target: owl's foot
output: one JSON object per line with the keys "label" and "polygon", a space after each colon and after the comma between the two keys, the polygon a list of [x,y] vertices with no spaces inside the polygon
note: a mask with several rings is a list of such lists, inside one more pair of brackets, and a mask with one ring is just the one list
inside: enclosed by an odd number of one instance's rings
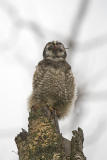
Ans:
{"label": "owl's foot", "polygon": [[51,112],[55,111],[54,110],[53,106],[48,106],[48,107],[50,111]]}
{"label": "owl's foot", "polygon": [[47,105],[47,106],[49,109],[51,113],[55,113],[55,111],[54,107],[48,104]]}

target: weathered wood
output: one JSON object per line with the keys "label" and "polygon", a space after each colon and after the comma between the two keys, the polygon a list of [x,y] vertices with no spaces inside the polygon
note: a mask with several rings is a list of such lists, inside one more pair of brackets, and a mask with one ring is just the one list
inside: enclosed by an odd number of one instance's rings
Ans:
{"label": "weathered wood", "polygon": [[83,140],[84,142],[83,133],[82,131],[79,127],[78,131],[73,131],[73,136],[71,141],[68,140],[62,137],[62,135],[60,132],[58,124],[58,120],[55,111],[46,107],[40,107],[34,106],[36,107],[32,107],[32,109],[29,115],[28,122],[29,120],[28,128],[28,132],[26,132],[23,128],[21,133],[16,136],[15,140],[18,150],[19,160],[65,160],[69,159],[74,160],[85,160],[85,158],[83,154]]}
{"label": "weathered wood", "polygon": [[75,129],[73,132],[73,136],[71,142],[71,159],[74,160],[86,160],[86,158],[83,153],[83,145],[84,139],[83,132],[81,128],[78,128],[77,132]]}

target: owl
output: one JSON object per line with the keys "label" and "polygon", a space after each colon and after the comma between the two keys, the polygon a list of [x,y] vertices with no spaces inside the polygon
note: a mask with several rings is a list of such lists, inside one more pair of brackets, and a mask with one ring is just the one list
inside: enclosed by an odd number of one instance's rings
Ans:
{"label": "owl", "polygon": [[43,107],[46,106],[50,106],[55,110],[57,115],[59,119],[63,117],[68,113],[69,109],[73,104],[76,98],[76,90],[74,77],[71,68],[71,66],[67,63],[66,58],[67,55],[66,50],[63,44],[57,41],[54,41],[47,43],[44,49],[43,54],[43,60],[40,61],[37,66],[33,76],[33,85],[32,83],[33,88],[31,96],[29,98],[29,107],[31,110],[32,106],[39,106]]}

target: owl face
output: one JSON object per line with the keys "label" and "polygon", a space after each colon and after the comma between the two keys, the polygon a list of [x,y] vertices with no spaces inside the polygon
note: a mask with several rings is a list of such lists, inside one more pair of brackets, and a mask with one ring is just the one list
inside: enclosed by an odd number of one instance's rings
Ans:
{"label": "owl face", "polygon": [[48,43],[47,43],[44,49],[43,54],[44,59],[49,59],[55,61],[63,61],[66,57],[66,52],[65,48],[63,44],[57,41],[53,41]]}

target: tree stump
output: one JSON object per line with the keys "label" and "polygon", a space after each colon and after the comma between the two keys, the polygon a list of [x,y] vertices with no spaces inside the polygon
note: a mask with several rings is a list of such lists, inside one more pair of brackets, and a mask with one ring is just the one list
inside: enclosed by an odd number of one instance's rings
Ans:
{"label": "tree stump", "polygon": [[62,137],[62,134],[61,134],[59,129],[57,116],[55,111],[53,110],[51,110],[47,107],[38,107],[34,106],[36,107],[32,107],[30,114],[29,112],[29,116],[28,121],[29,121],[28,126],[28,132],[23,129],[21,133],[19,133],[15,139],[16,144],[18,149],[19,160],[86,160],[86,159],[83,153],[83,142],[84,140],[83,133],[82,129],[78,128],[78,130],[73,131],[73,136],[71,141],[68,140]]}

